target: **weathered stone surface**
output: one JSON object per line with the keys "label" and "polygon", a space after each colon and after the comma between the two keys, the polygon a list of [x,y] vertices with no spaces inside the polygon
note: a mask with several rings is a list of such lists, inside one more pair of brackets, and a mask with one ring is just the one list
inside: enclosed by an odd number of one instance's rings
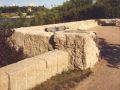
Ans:
{"label": "weathered stone surface", "polygon": [[64,26],[56,26],[54,27],[49,27],[45,28],[45,31],[48,32],[52,32],[61,31],[65,31],[63,30],[68,29]]}
{"label": "weathered stone surface", "polygon": [[[85,21],[71,22],[67,23],[53,24],[40,26],[30,27],[21,28],[15,29],[15,31],[11,38],[12,42],[11,41],[11,46],[14,46],[16,49],[17,50],[21,49],[23,54],[26,56],[30,57],[34,56],[50,51],[54,49],[53,44],[54,44],[53,41],[53,36],[54,32],[45,32],[45,28],[48,28],[53,31],[54,28],[56,31],[62,31],[60,30],[64,31],[66,28],[67,26],[70,29],[79,29],[83,30],[93,27],[97,26],[97,22],[94,20],[87,20]],[[52,26],[53,28],[51,28]]]}
{"label": "weathered stone surface", "polygon": [[[96,36],[94,33],[86,31],[84,30],[86,29],[97,26],[97,22],[94,21],[96,20],[90,20],[86,21],[74,22],[66,23],[56,24],[33,27],[22,28],[16,29],[11,38],[10,37],[11,42],[10,43],[11,47],[15,47],[16,50],[19,50],[21,48],[23,54],[28,56],[29,57],[36,56],[32,58],[29,58],[14,64],[9,65],[0,69],[0,90],[11,90],[27,90],[45,81],[51,77],[57,74],[67,70],[70,69],[85,69],[93,67],[98,60],[99,52],[99,51],[96,44]],[[46,32],[44,31],[46,27],[59,27],[56,29],[60,32],[53,33],[55,32]],[[66,27],[69,27],[69,30],[62,30]],[[58,49],[59,50],[54,50],[54,49]],[[83,30],[85,31],[80,31]],[[50,51],[53,50],[55,51]],[[49,53],[44,53],[47,52]],[[38,56],[35,55],[40,55]]]}
{"label": "weathered stone surface", "polygon": [[[60,51],[57,50],[53,51],[43,54],[40,55],[32,58],[29,58],[14,64],[6,66],[7,67],[0,68],[0,71],[6,72],[4,73],[0,72],[0,88],[3,88],[1,89],[0,90],[8,90],[8,86],[9,88],[9,90],[27,90],[32,88],[39,84],[40,84],[48,79],[53,76],[59,73],[62,73],[63,71],[68,69],[69,67],[69,60],[70,62],[69,54],[67,52],[63,51]],[[7,76],[6,74],[7,72]]]}
{"label": "weathered stone surface", "polygon": [[119,19],[117,20],[116,21],[116,26],[120,27],[120,19]]}
{"label": "weathered stone surface", "polygon": [[55,32],[56,31],[56,27],[49,27],[44,29],[46,30],[44,31],[49,32]]}
{"label": "weathered stone surface", "polygon": [[12,35],[11,39],[13,43],[10,45],[13,46],[13,44],[16,48],[16,50],[18,49],[19,51],[19,48],[22,48],[23,52],[22,50],[23,54],[24,54],[29,57],[35,56],[49,51],[52,50],[53,50],[52,43],[52,37],[53,33],[44,33],[46,32],[42,33],[42,32],[37,34],[33,34],[27,33],[25,34],[20,32],[14,31],[16,32]]}
{"label": "weathered stone surface", "polygon": [[46,72],[45,76],[46,74],[45,78],[47,79],[51,77],[52,76],[56,75],[56,73],[60,73],[63,72],[63,71],[68,69],[69,67],[69,62],[70,58],[68,53],[64,51],[60,51],[56,50],[54,51],[52,51],[48,53],[46,53],[36,57],[36,58],[40,58],[40,59],[45,61],[46,63],[46,69],[45,74]]}
{"label": "weathered stone surface", "polygon": [[0,90],[8,90],[9,88],[9,78],[6,72],[5,72],[1,70],[0,71]]}
{"label": "weathered stone surface", "polygon": [[99,52],[98,47],[97,47],[95,42],[94,39],[96,39],[95,36],[95,34],[91,32],[90,34],[90,32],[76,31],[72,31],[68,32],[59,32],[55,33],[54,39],[55,43],[55,47],[56,49],[65,50],[70,54],[71,58],[71,66],[72,64],[73,68],[78,69],[84,69],[93,67],[94,65],[98,60]]}

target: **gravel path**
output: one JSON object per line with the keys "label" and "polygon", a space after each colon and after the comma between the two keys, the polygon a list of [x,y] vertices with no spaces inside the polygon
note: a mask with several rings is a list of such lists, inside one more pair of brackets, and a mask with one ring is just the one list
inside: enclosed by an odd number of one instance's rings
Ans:
{"label": "gravel path", "polygon": [[83,81],[78,84],[73,90],[120,90],[120,28],[111,26],[102,26],[104,27],[98,26],[100,27],[96,27],[89,30],[91,30],[95,31],[97,34],[99,38],[99,43],[101,51],[101,57],[102,57],[100,61],[95,67],[93,70],[93,72],[90,76],[90,77],[87,78]]}

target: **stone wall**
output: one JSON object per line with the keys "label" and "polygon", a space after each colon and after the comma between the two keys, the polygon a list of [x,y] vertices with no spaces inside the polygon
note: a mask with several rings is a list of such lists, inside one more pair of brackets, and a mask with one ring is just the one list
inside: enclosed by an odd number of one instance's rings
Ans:
{"label": "stone wall", "polygon": [[47,52],[53,50],[52,43],[51,38],[52,40],[53,33],[48,33],[50,32],[46,33],[46,32],[41,33],[43,32],[36,34],[26,33],[26,34],[19,32],[15,31],[11,38],[11,40],[16,47],[16,49],[21,48],[23,48],[23,53],[26,55],[24,56],[31,57]]}
{"label": "stone wall", "polygon": [[[28,57],[27,59],[18,62],[4,67],[0,68],[0,90],[26,90],[31,88],[37,85],[38,84],[40,84],[55,75],[69,69],[84,69],[91,68],[95,65],[99,58],[99,51],[96,42],[96,38],[97,40],[95,33],[88,31],[86,31],[86,29],[91,28],[97,26],[97,22],[94,20],[89,20],[85,21],[82,21],[66,23],[57,24],[40,26],[21,28],[15,29],[15,31],[11,37],[10,38],[10,42],[11,40],[10,46],[15,48],[17,52],[21,47],[24,55]],[[54,27],[58,27],[60,26],[64,26],[69,28],[69,29],[62,31],[61,30],[57,32],[45,32],[45,28]]]}
{"label": "stone wall", "polygon": [[94,20],[87,20],[85,21],[72,22],[66,23],[55,24],[49,25],[38,26],[32,27],[28,27],[15,29],[15,31],[11,38],[11,39],[13,43],[16,47],[17,49],[22,48],[23,48],[23,53],[28,57],[30,57],[41,54],[42,53],[44,53],[50,51],[54,49],[53,44],[54,44],[53,39],[54,32],[45,32],[45,28],[47,27],[48,28],[55,27],[64,26],[70,29],[70,30],[74,30],[78,29],[83,30],[90,28],[95,27],[97,26],[97,22]]}
{"label": "stone wall", "polygon": [[50,27],[59,26],[63,26],[61,25],[68,27],[70,29],[77,29],[86,30],[90,28],[98,26],[98,24],[96,20],[85,20],[83,21],[78,21],[74,22],[62,23],[57,24],[45,25],[42,27]]}
{"label": "stone wall", "polygon": [[99,51],[95,41],[97,40],[95,33],[89,31],[77,30],[67,30],[63,31],[60,31],[55,33],[51,32],[47,32],[34,34],[28,33],[30,34],[21,34],[21,32],[17,32],[13,34],[14,42],[14,43],[16,46],[16,48],[21,48],[22,46],[24,54],[28,57],[30,57],[34,56],[39,55],[46,52],[51,51],[55,49],[64,50],[68,52],[70,54],[71,58],[71,67],[74,69],[81,69],[92,68],[97,61],[98,61],[99,55]]}
{"label": "stone wall", "polygon": [[41,55],[26,59],[17,63],[3,67],[4,68],[0,68],[0,90],[27,90],[32,88],[41,83],[45,81],[51,77],[61,73],[64,71],[68,70],[69,66],[69,62],[70,58],[68,53],[64,51],[54,50],[56,51],[47,52],[49,53],[41,54]]}

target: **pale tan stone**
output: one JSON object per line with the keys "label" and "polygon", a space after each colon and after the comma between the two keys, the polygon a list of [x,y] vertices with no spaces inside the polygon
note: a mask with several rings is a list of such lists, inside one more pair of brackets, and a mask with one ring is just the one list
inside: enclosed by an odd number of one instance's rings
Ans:
{"label": "pale tan stone", "polygon": [[22,53],[28,57],[36,56],[37,55],[47,52],[51,50],[53,50],[51,38],[52,38],[53,33],[44,33],[46,32],[35,35],[34,33],[32,34],[26,33],[26,34],[19,32],[15,31],[11,38],[11,39],[13,43],[11,43],[11,46],[15,45],[13,46],[17,49],[15,50],[19,50],[20,48],[22,49]]}
{"label": "pale tan stone", "polygon": [[69,54],[67,52],[63,51],[59,50],[61,51],[57,50],[53,50],[55,51],[51,51],[47,53],[43,54],[39,56],[34,57],[36,58],[40,58],[40,59],[45,61],[46,63],[45,78],[46,79],[51,78],[49,77],[54,76],[58,73],[60,73],[64,71],[64,70],[68,70],[69,66],[70,61],[69,63],[70,59]]}
{"label": "pale tan stone", "polygon": [[[44,77],[44,71],[43,71],[46,67],[46,63],[44,61],[34,58],[29,58],[31,59],[26,59],[17,63],[10,65],[7,66],[0,69],[7,73],[10,79],[9,78],[10,82],[9,80],[10,86],[10,90],[26,90],[31,88],[37,85],[38,84],[43,82],[44,80],[45,82]],[[39,63],[39,67],[38,65]]]}
{"label": "pale tan stone", "polygon": [[[95,34],[91,32],[86,32],[80,31],[76,30],[78,31],[60,32],[55,33],[54,39],[55,43],[55,48],[61,50],[66,50],[68,52],[71,57],[71,68],[80,69],[84,69],[93,67],[98,60],[99,56],[99,51],[95,41],[94,40],[96,39]],[[93,49],[95,50],[92,50]]]}
{"label": "pale tan stone", "polygon": [[21,49],[23,54],[28,57],[36,56],[37,55],[50,51],[54,49],[53,44],[54,44],[53,41],[53,36],[54,32],[45,32],[45,28],[58,27],[59,27],[60,31],[62,29],[60,28],[65,29],[64,27],[68,27],[70,29],[74,29],[72,30],[78,29],[85,30],[89,28],[91,28],[99,25],[97,23],[95,20],[84,20],[86,21],[81,21],[73,22],[65,23],[53,24],[40,26],[28,27],[19,28],[15,29],[15,31],[12,36],[11,38],[12,42],[11,41],[11,46],[14,46],[16,49],[17,50]]}
{"label": "pale tan stone", "polygon": [[[67,52],[63,51],[62,51],[54,50],[56,51],[47,52],[49,53],[42,54],[38,56],[26,59],[22,61],[20,61],[16,63],[6,66],[2,68],[0,68],[0,88],[2,88],[2,90],[8,90],[9,87],[9,90],[27,90],[32,88],[39,84],[40,84],[48,79],[49,79],[53,76],[54,76],[59,73],[61,73],[65,70],[68,70],[69,62],[70,61],[69,58],[69,54]],[[62,67],[58,67],[60,66],[62,65]],[[2,71],[4,72],[1,72]]]}
{"label": "pale tan stone", "polygon": [[[22,61],[0,68],[0,88],[2,88],[2,90],[27,90],[39,84],[40,84],[53,76],[54,76],[63,72],[69,69],[83,69],[92,68],[98,60],[99,52],[98,48],[95,41],[96,37],[95,33],[85,31],[86,29],[97,26],[97,22],[94,20],[85,20],[87,21],[82,21],[66,23],[48,25],[32,27],[22,28],[15,29],[15,31],[11,37],[11,41],[10,44],[12,48],[14,46],[17,51],[21,48],[22,48],[23,52],[23,54],[28,56],[29,57],[35,56],[36,57],[26,59]],[[56,33],[50,32],[46,32],[44,31],[46,27],[53,27],[60,26],[63,25],[69,28],[69,30],[61,31],[60,31]],[[76,29],[81,29],[79,30],[74,30]],[[58,49],[59,50],[55,50],[53,49]],[[53,50],[55,51],[49,51]],[[49,53],[44,53],[47,52]]]}
{"label": "pale tan stone", "polygon": [[0,71],[0,90],[8,90],[9,88],[10,83],[9,82],[9,78],[6,72],[5,72],[1,70]]}

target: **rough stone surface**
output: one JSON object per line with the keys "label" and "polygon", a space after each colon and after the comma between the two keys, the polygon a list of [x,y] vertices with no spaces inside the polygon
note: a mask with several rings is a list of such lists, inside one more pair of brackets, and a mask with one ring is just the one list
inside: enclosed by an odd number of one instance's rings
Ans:
{"label": "rough stone surface", "polygon": [[22,51],[24,54],[25,55],[28,57],[30,57],[38,55],[49,51],[53,50],[52,43],[52,37],[53,33],[44,33],[46,32],[42,33],[42,32],[36,35],[36,34],[27,33],[25,34],[20,32],[14,31],[16,32],[12,35],[11,39],[13,43],[12,42],[11,46],[12,44],[16,46],[16,49],[22,48],[23,51]]}
{"label": "rough stone surface", "polygon": [[48,32],[52,32],[61,31],[65,31],[63,30],[68,29],[64,26],[58,26],[56,27],[51,27],[45,28],[45,31]]}
{"label": "rough stone surface", "polygon": [[55,45],[55,47],[56,49],[65,50],[70,54],[71,58],[71,65],[74,67],[72,68],[79,69],[84,69],[93,67],[98,60],[99,56],[99,51],[95,41],[94,40],[96,39],[95,34],[91,32],[76,31],[73,31],[69,32],[57,32],[54,37]]}
{"label": "rough stone surface", "polygon": [[[98,48],[96,44],[96,35],[93,33],[85,30],[89,28],[97,26],[97,22],[94,20],[85,20],[87,21],[82,21],[66,23],[48,25],[33,27],[21,28],[15,29],[15,31],[11,37],[10,39],[11,41],[10,45],[16,49],[17,50],[21,49],[23,54],[28,57],[32,57],[7,66],[0,68],[0,90],[27,90],[45,81],[55,75],[69,69],[83,69],[92,68],[98,60],[99,52]],[[55,33],[53,32],[45,32],[45,28],[48,27],[60,27],[58,28],[60,31]],[[69,28],[69,30],[61,31],[61,29],[65,28],[60,26],[64,26]],[[54,50],[54,49],[58,49],[59,50]],[[83,30],[85,31],[80,31]],[[47,52],[49,53],[44,53]],[[40,56],[35,56],[38,55]]]}
{"label": "rough stone surface", "polygon": [[23,54],[28,57],[36,56],[37,55],[50,51],[54,49],[53,44],[54,44],[53,41],[53,36],[54,32],[45,32],[45,28],[49,28],[51,31],[54,26],[56,30],[56,27],[58,31],[60,31],[66,28],[67,26],[70,29],[74,29],[72,30],[79,29],[84,30],[89,28],[97,26],[97,22],[94,20],[87,20],[85,21],[71,22],[67,23],[53,24],[40,26],[30,27],[17,28],[13,34],[11,38],[11,46],[14,46],[16,49],[17,50],[21,49]]}
{"label": "rough stone surface", "polygon": [[120,27],[120,20],[119,18],[116,22],[116,26]]}
{"label": "rough stone surface", "polygon": [[[53,51],[43,54],[40,55],[32,58],[29,58],[14,64],[6,66],[7,67],[0,68],[0,71],[2,71],[3,71],[2,75],[1,72],[0,73],[0,90],[26,90],[30,89],[41,83],[45,81],[51,77],[59,73],[59,74],[63,72],[64,70],[68,70],[69,68],[69,60],[70,58],[68,53],[64,51],[60,51],[57,50]],[[7,76],[6,74],[7,72]],[[9,89],[8,88],[9,86]]]}

